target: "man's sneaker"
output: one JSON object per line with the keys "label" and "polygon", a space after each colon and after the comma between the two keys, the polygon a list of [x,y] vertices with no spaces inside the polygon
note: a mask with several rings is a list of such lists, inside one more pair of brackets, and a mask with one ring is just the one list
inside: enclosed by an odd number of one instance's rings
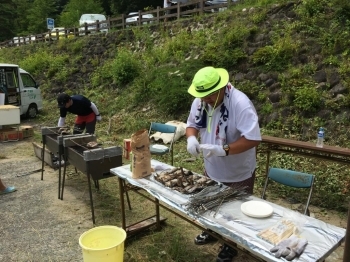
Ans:
{"label": "man's sneaker", "polygon": [[195,237],[194,242],[197,245],[202,245],[217,241],[218,240],[206,232],[204,231],[202,231],[202,233]]}
{"label": "man's sneaker", "polygon": [[232,262],[232,260],[236,255],[237,257],[238,251],[225,244],[224,244],[221,249],[217,257],[217,262]]}

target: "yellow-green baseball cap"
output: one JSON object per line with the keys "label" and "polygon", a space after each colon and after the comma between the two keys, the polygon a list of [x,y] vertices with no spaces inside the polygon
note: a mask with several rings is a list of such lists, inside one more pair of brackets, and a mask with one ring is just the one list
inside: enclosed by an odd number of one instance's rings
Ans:
{"label": "yellow-green baseball cap", "polygon": [[207,96],[216,91],[226,86],[229,80],[229,75],[226,69],[220,68],[208,67],[204,67],[197,72],[194,77],[191,85],[188,90],[188,93],[197,98],[201,98]]}

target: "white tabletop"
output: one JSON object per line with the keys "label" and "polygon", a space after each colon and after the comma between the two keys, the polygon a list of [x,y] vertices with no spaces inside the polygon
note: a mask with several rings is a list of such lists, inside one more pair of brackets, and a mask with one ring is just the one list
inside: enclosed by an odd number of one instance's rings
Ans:
{"label": "white tabletop", "polygon": [[[115,175],[138,187],[142,188],[161,201],[171,206],[183,214],[196,221],[204,227],[212,230],[224,237],[237,243],[257,256],[262,258],[266,261],[283,261],[285,260],[276,258],[268,251],[274,246],[257,237],[257,233],[264,229],[274,225],[282,218],[296,221],[296,224],[301,230],[300,236],[308,240],[308,244],[305,250],[301,256],[293,261],[302,262],[320,261],[324,259],[338,247],[345,237],[346,230],[311,217],[305,216],[299,213],[253,196],[244,201],[236,200],[223,204],[216,213],[212,212],[207,212],[203,214],[195,214],[187,211],[185,205],[189,199],[189,195],[185,195],[164,186],[156,181],[150,176],[140,179],[133,179],[129,164],[109,170]],[[265,218],[255,218],[244,215],[241,211],[241,204],[248,200],[256,200],[263,201],[271,205],[274,210],[272,216]],[[151,160],[151,166],[158,171],[173,167],[156,160]]]}

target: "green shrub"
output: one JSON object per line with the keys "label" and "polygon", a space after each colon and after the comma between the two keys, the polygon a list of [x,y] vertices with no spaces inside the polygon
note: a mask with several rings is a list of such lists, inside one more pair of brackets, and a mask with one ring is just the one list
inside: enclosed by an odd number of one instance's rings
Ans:
{"label": "green shrub", "polygon": [[188,112],[193,98],[187,91],[192,81],[194,74],[201,68],[206,66],[199,61],[193,61],[185,64],[178,68],[174,68],[170,66],[166,66],[154,68],[146,68],[142,74],[142,78],[135,79],[132,87],[135,94],[134,99],[134,104],[142,105],[143,103],[157,105],[157,110],[175,116],[179,116],[185,112]]}
{"label": "green shrub", "polygon": [[168,38],[168,39],[164,45],[164,47],[167,52],[167,56],[172,58],[173,59],[178,61],[182,61],[186,55],[186,54],[190,52],[193,46],[193,42],[191,34],[189,34],[185,31],[181,31],[177,33],[176,37],[170,38]]}
{"label": "green shrub", "polygon": [[37,52],[27,56],[20,62],[19,63],[20,67],[26,70],[32,74],[41,74],[46,71],[49,67],[52,60],[52,55],[50,54],[45,50],[41,50]]}
{"label": "green shrub", "polygon": [[70,58],[68,54],[65,54],[61,55],[51,56],[49,67],[47,71],[47,75],[49,78],[53,77],[57,75],[59,80],[60,80],[64,81],[68,75],[67,64],[69,64],[69,60]]}
{"label": "green shrub", "polygon": [[252,59],[253,62],[258,65],[262,65],[268,70],[280,71],[288,67],[292,59],[296,54],[300,43],[294,39],[289,35],[284,35],[282,36],[278,36],[273,39],[273,45],[266,46],[259,49],[253,54]]}
{"label": "green shrub", "polygon": [[74,41],[72,41],[68,44],[67,45],[67,49],[75,54],[80,54],[82,51],[86,43],[87,42],[82,39],[83,38],[77,38],[79,39],[74,39]]}
{"label": "green shrub", "polygon": [[294,106],[302,111],[311,112],[316,112],[321,104],[321,96],[319,92],[314,88],[316,87],[309,87],[308,86],[297,89],[295,93]]}
{"label": "green shrub", "polygon": [[93,87],[97,87],[105,83],[111,82],[113,78],[112,75],[112,62],[111,60],[107,60],[102,66],[96,68],[96,69],[92,74],[90,78],[91,79],[91,83]]}
{"label": "green shrub", "polygon": [[300,5],[299,6],[298,10],[301,15],[308,17],[316,16],[321,13],[324,13],[329,3],[329,1],[327,0],[302,0]]}
{"label": "green shrub", "polygon": [[131,82],[137,77],[139,76],[141,65],[140,59],[129,50],[128,50],[124,48],[120,48],[117,53],[116,57],[112,62],[110,66],[110,70],[111,70],[110,74],[113,80],[116,84],[123,85],[127,84]]}

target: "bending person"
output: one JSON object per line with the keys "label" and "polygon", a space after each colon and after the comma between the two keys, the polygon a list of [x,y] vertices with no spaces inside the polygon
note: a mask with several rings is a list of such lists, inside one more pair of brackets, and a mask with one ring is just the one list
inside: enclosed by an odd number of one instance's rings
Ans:
{"label": "bending person", "polygon": [[64,93],[60,93],[57,98],[58,106],[60,109],[60,116],[57,127],[65,127],[65,119],[68,112],[77,115],[74,126],[73,134],[82,134],[85,129],[87,134],[94,134],[95,132],[96,121],[101,121],[101,116],[95,104],[85,97],[81,95],[76,95],[70,96]]}

